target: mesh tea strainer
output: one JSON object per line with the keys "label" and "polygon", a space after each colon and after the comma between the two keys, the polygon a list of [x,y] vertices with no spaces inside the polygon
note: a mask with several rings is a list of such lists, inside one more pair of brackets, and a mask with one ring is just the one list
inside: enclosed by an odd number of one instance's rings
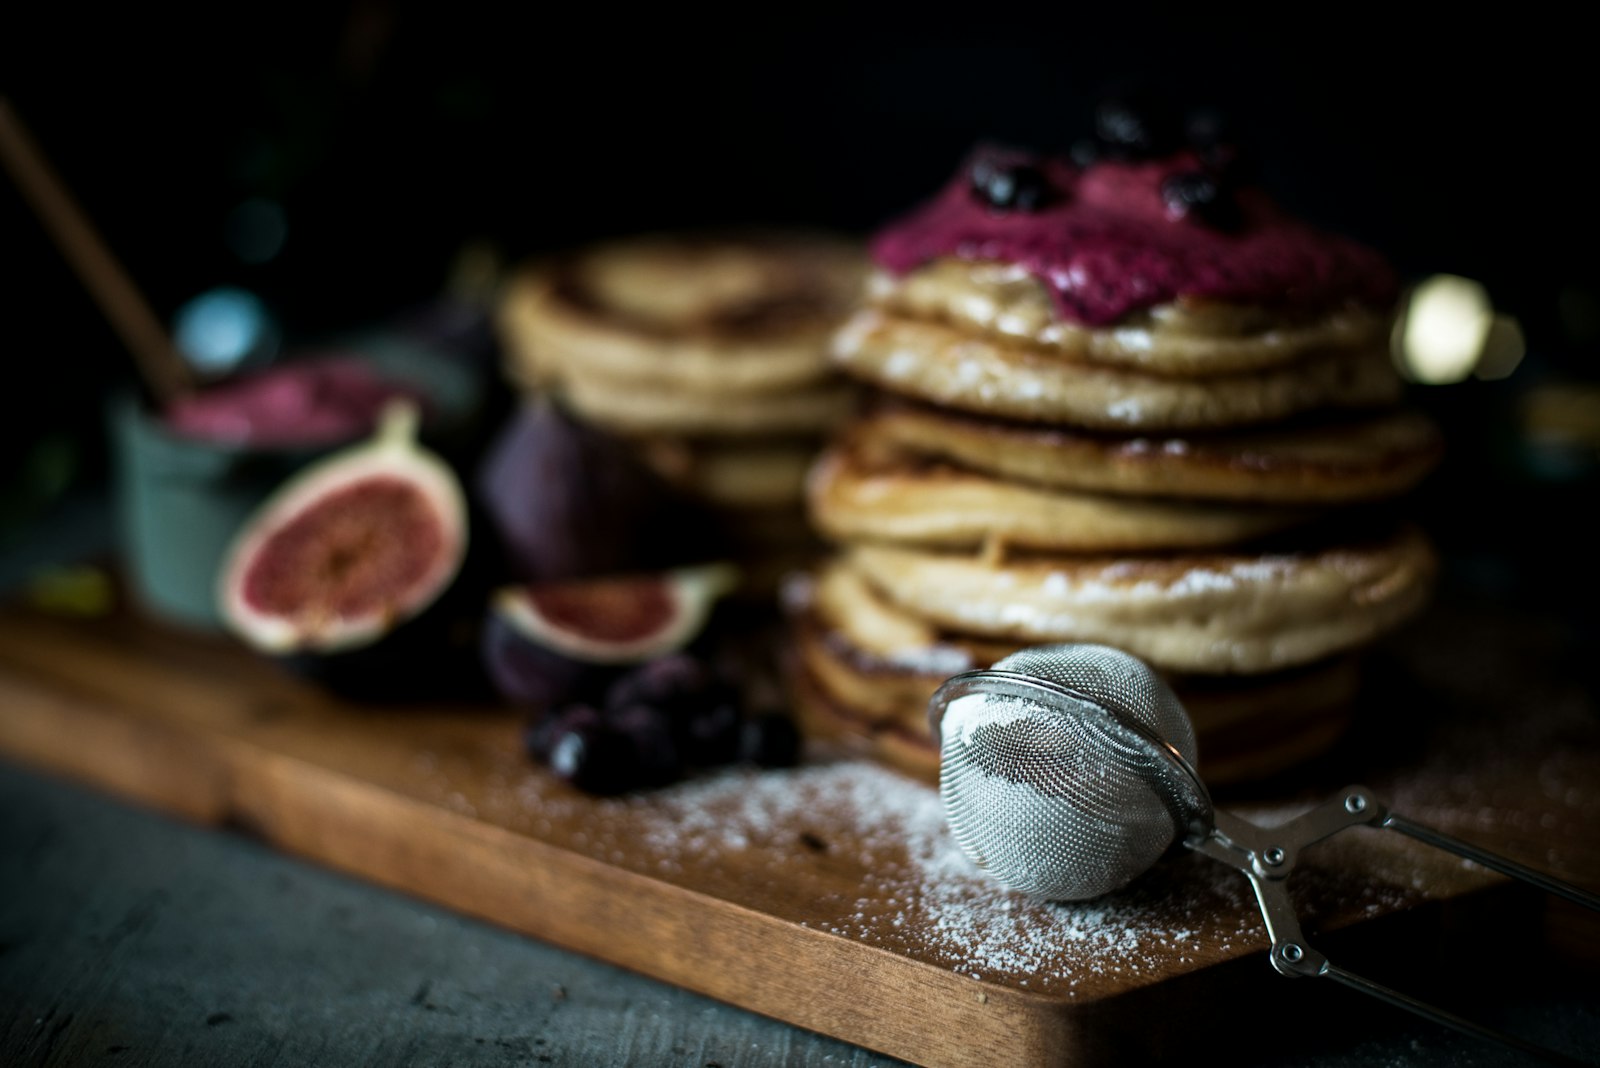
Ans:
{"label": "mesh tea strainer", "polygon": [[1548,1058],[1560,1055],[1481,1026],[1345,971],[1311,947],[1303,936],[1285,883],[1302,850],[1353,825],[1391,829],[1597,910],[1600,897],[1398,816],[1365,787],[1355,786],[1281,826],[1266,829],[1216,809],[1195,770],[1196,746],[1192,724],[1177,697],[1145,663],[1119,650],[1100,645],[1068,644],[1024,649],[983,670],[955,675],[930,700],[929,716],[941,753],[941,796],[952,833],[965,852],[1003,884],[1045,900],[1084,900],[1118,889],[1153,865],[1176,842],[1239,870],[1251,883],[1272,944],[1270,960],[1277,972],[1290,977],[1326,977],[1452,1027]]}

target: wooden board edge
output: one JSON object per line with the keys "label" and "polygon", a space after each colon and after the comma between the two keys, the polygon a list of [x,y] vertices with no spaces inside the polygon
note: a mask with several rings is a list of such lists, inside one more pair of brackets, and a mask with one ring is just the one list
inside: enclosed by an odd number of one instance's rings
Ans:
{"label": "wooden board edge", "polygon": [[[736,1006],[931,1068],[1007,1063],[1070,1062],[1086,1040],[1078,1005],[991,984],[625,870],[237,738],[142,719],[105,701],[80,699],[0,674],[0,755],[194,822],[245,831],[284,852]],[[939,1006],[938,1019],[906,1010],[907,1005]]]}

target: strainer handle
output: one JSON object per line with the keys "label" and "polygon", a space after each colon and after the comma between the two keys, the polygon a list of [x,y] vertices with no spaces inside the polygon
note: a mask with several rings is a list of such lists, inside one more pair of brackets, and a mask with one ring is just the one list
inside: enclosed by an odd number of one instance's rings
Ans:
{"label": "strainer handle", "polygon": [[1355,785],[1340,792],[1338,796],[1277,828],[1262,828],[1225,812],[1216,812],[1214,826],[1205,838],[1185,841],[1188,847],[1238,869],[1249,879],[1272,942],[1271,962],[1276,971],[1291,977],[1324,977],[1441,1024],[1558,1064],[1579,1065],[1586,1063],[1473,1022],[1337,967],[1305,941],[1286,883],[1302,849],[1352,826],[1367,825],[1394,830],[1588,906],[1600,909],[1600,897],[1392,813],[1369,789]]}
{"label": "strainer handle", "polygon": [[1455,854],[1490,869],[1526,882],[1550,893],[1592,909],[1600,910],[1600,896],[1491,852],[1385,810],[1382,818],[1368,821],[1374,826],[1393,830],[1435,847]]}
{"label": "strainer handle", "polygon": [[1326,978],[1439,1024],[1479,1038],[1493,1041],[1557,1065],[1582,1066],[1585,1062],[1506,1033],[1492,1029],[1348,971],[1332,963],[1304,939],[1284,879],[1263,877],[1242,867],[1250,881],[1272,938],[1271,962],[1277,971],[1291,977]]}
{"label": "strainer handle", "polygon": [[1434,1022],[1477,1037],[1493,1041],[1554,1064],[1593,1068],[1591,1063],[1558,1052],[1497,1030],[1491,1029],[1437,1007],[1353,974],[1324,961],[1320,975],[1377,998],[1393,1006],[1408,1010]]}

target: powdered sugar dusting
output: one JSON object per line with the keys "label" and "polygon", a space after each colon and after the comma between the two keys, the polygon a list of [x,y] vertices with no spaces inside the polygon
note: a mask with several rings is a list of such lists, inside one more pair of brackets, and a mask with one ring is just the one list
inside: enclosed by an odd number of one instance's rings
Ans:
{"label": "powdered sugar dusting", "polygon": [[[1204,857],[1187,854],[1163,860],[1126,888],[1097,901],[1046,905],[1007,890],[976,868],[950,837],[937,791],[874,764],[813,747],[804,766],[781,772],[730,769],[654,793],[600,801],[576,794],[525,762],[509,723],[502,733],[462,730],[460,745],[417,754],[409,769],[410,789],[467,817],[536,837],[552,846],[766,914],[816,934],[936,966],[985,983],[1086,1002],[1241,956],[1265,954],[1266,938],[1251,892],[1241,875]],[[1553,671],[1513,673],[1477,639],[1470,620],[1457,620],[1406,656],[1428,704],[1391,689],[1399,708],[1378,713],[1384,749],[1362,751],[1360,776],[1400,813],[1570,878],[1593,878],[1600,800],[1592,701]],[[1485,885],[1494,879],[1469,863],[1388,832],[1360,828],[1308,849],[1289,887],[1312,945],[1333,929]],[[1259,806],[1221,806],[1263,826],[1282,823],[1333,792],[1340,783],[1307,784],[1310,798]],[[1440,708],[1424,743],[1414,749],[1395,743],[1396,724]]]}
{"label": "powdered sugar dusting", "polygon": [[[1123,890],[1095,902],[1044,904],[1004,888],[975,866],[951,838],[937,791],[870,762],[815,749],[807,765],[783,772],[730,769],[657,792],[604,801],[580,796],[506,752],[488,777],[493,787],[476,795],[446,772],[448,762],[428,758],[438,799],[464,814],[516,829],[613,865],[765,911],[804,928],[885,950],[978,980],[1076,1000],[1091,1000],[1266,948],[1265,933],[1246,881],[1235,872],[1196,855],[1167,860]],[[1309,870],[1302,908],[1310,924],[1325,919],[1335,925],[1403,908],[1424,898],[1421,886],[1438,884],[1398,863],[1373,865],[1370,848],[1342,858],[1330,847],[1327,868]]]}
{"label": "powdered sugar dusting", "polygon": [[1006,980],[1031,989],[1074,988],[1087,977],[1187,969],[1201,959],[1194,931],[1220,900],[1243,917],[1233,936],[1248,941],[1256,926],[1242,880],[1203,879],[1178,903],[1131,899],[1075,905],[1043,905],[999,887],[969,860],[950,836],[937,792],[871,764],[838,761],[789,773],[721,776],[672,793],[663,804],[640,803],[640,834],[653,850],[691,865],[714,864],[731,853],[764,848],[788,848],[796,826],[849,825],[848,847],[861,868],[861,892],[850,898],[817,903],[836,906],[798,919],[802,924],[859,941],[881,945],[981,979]]}

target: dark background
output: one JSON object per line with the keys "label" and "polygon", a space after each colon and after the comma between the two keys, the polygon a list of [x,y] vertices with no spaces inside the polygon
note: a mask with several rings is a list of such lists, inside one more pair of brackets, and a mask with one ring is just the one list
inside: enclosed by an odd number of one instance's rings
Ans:
{"label": "dark background", "polygon": [[[1576,26],[1505,12],[1493,23],[1455,14],[1403,26],[1342,8],[1238,25],[1208,6],[1182,14],[977,5],[958,18],[929,6],[890,16],[809,5],[773,11],[768,22],[743,9],[700,23],[680,10],[649,17],[602,5],[530,5],[520,16],[461,5],[427,11],[389,2],[240,8],[179,16],[141,8],[10,12],[0,27],[0,85],[161,316],[216,284],[239,284],[264,296],[294,341],[380,319],[437,295],[466,242],[489,241],[507,260],[609,234],[708,223],[808,223],[863,233],[934,189],[979,138],[1061,148],[1089,132],[1095,93],[1117,81],[1140,76],[1182,102],[1227,113],[1261,162],[1261,182],[1300,213],[1386,250],[1408,280],[1447,270],[1484,281],[1496,305],[1521,320],[1531,354],[1509,381],[1422,389],[1418,398],[1447,424],[1453,455],[1424,498],[1446,545],[1468,554],[1536,541],[1581,553],[1591,528],[1573,513],[1594,496],[1594,448],[1530,449],[1521,406],[1530,389],[1593,381],[1600,323],[1596,170],[1590,162],[1593,48]],[[0,180],[0,263],[7,275],[9,388],[0,390],[0,437],[13,519],[42,442],[68,458],[72,485],[103,479],[100,395],[131,376],[125,351],[9,182]],[[282,204],[289,226],[283,253],[264,265],[241,263],[224,239],[228,211],[250,196]],[[1484,581],[1527,590],[1540,576],[1486,568]]]}

